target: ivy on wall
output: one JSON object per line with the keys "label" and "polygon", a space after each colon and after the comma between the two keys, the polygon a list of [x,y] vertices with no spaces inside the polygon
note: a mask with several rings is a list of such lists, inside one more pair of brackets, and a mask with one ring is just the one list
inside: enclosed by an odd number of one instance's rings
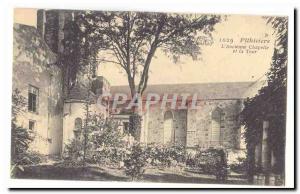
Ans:
{"label": "ivy on wall", "polygon": [[264,19],[273,27],[276,38],[276,42],[272,59],[270,71],[266,73],[267,79],[267,85],[261,88],[258,94],[252,98],[248,98],[244,103],[245,106],[242,112],[243,123],[246,129],[245,133],[245,137],[247,145],[248,173],[250,177],[255,173],[255,163],[254,152],[256,144],[261,141],[262,133],[262,124],[265,119],[270,122],[269,131],[269,143],[274,155],[276,162],[272,170],[273,173],[284,173],[285,145],[286,118],[287,84],[287,63],[288,49],[287,45],[288,41],[288,19],[285,17],[268,17]]}

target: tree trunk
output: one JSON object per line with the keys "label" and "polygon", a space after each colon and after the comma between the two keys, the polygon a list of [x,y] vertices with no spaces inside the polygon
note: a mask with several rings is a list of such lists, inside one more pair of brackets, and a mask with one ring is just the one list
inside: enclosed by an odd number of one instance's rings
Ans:
{"label": "tree trunk", "polygon": [[135,96],[133,97],[136,101],[135,102],[138,106],[139,107],[133,106],[132,109],[132,115],[131,113],[129,120],[130,118],[130,131],[134,132],[133,133],[134,138],[136,141],[140,141],[141,140],[142,122],[142,99],[140,94],[135,94]]}

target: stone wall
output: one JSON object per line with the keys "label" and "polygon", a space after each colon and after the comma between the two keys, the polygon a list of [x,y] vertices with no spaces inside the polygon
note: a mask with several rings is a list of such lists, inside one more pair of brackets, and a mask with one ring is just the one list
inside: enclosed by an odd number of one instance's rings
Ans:
{"label": "stone wall", "polygon": [[25,112],[17,117],[17,123],[25,128],[29,129],[29,121],[35,122],[34,132],[35,138],[31,144],[29,149],[34,150],[46,155],[51,154],[60,154],[62,143],[62,112],[63,106],[61,81],[62,77],[60,69],[55,65],[56,57],[51,51],[37,32],[35,28],[29,26],[16,24],[14,25],[13,60],[13,80],[12,84],[13,90],[18,89],[25,98],[28,99],[29,86],[33,86],[38,89],[37,108],[37,112],[29,112],[27,106],[25,108]]}
{"label": "stone wall", "polygon": [[164,142],[164,116],[167,111],[171,111],[173,116],[173,128],[175,137],[175,144],[185,145],[186,143],[186,122],[187,110],[175,110],[161,109],[160,105],[154,105],[152,106],[151,106],[147,114],[147,124],[145,124],[145,126],[147,130],[147,143],[156,143],[163,144]]}
{"label": "stone wall", "polygon": [[65,24],[72,20],[73,16],[73,11],[69,10],[49,10],[39,9],[37,12],[37,29],[38,31],[44,39],[45,41],[54,53],[62,53],[64,48],[63,49],[63,45],[62,40],[67,36],[73,32],[68,32],[65,28]]}
{"label": "stone wall", "polygon": [[241,129],[239,115],[241,108],[242,101],[240,100],[228,99],[230,100],[211,100],[199,101],[197,105],[198,109],[194,110],[189,109],[187,116],[187,147],[193,147],[198,146],[206,148],[211,146],[215,147],[222,146],[228,148],[233,148],[240,149],[239,141],[240,143],[240,131]]}
{"label": "stone wall", "polygon": [[159,105],[153,105],[144,117],[143,119],[147,121],[144,126],[147,131],[147,143],[157,143],[164,144],[164,115],[167,111],[171,111],[173,116],[173,126],[175,138],[175,143],[184,145],[188,148],[192,148],[199,146],[204,148],[221,146],[232,149],[240,149],[241,135],[241,128],[239,116],[242,106],[242,100],[229,99],[231,100],[211,100],[199,101],[197,105],[198,109],[196,110],[191,109],[185,110],[175,110],[161,109]]}

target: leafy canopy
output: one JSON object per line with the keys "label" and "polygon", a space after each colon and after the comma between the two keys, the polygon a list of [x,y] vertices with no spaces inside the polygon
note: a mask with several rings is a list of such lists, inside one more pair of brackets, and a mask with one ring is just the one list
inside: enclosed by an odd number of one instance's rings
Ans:
{"label": "leafy canopy", "polygon": [[127,76],[132,96],[136,93],[142,94],[146,88],[148,80],[149,67],[157,49],[160,49],[177,63],[181,55],[191,56],[195,61],[200,53],[200,48],[201,36],[210,36],[216,23],[220,21],[220,16],[212,15],[179,14],[167,13],[128,12],[110,12],[86,11],[79,13],[76,21],[81,31],[82,40],[88,49],[99,52],[96,59],[101,62],[107,62],[119,65],[125,72]]}

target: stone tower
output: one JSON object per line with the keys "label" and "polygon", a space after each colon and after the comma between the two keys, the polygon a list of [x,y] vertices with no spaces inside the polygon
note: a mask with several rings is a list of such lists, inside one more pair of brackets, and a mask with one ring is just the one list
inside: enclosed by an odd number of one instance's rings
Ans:
{"label": "stone tower", "polygon": [[[38,31],[44,39],[47,44],[52,51],[57,54],[59,60],[63,57],[67,48],[64,48],[64,39],[73,39],[70,37],[74,36],[74,32],[67,26],[74,25],[70,23],[75,20],[76,11],[72,10],[47,10],[41,9],[37,11],[37,29]],[[89,78],[90,74],[86,73],[91,69],[88,65],[82,67],[79,71],[75,71],[77,75],[74,75],[73,67],[69,65],[65,65],[62,59],[59,63],[64,75],[64,94],[67,99],[70,94],[70,91],[74,86],[79,84],[82,87],[87,87],[89,84]],[[97,71],[95,68],[95,72]]]}
{"label": "stone tower", "polygon": [[68,10],[47,10],[41,9],[37,11],[37,29],[38,31],[44,39],[47,44],[54,53],[58,54],[63,53],[64,49],[63,47],[62,40],[71,33],[66,31],[64,27],[67,22],[70,21],[74,20],[74,11]]}

